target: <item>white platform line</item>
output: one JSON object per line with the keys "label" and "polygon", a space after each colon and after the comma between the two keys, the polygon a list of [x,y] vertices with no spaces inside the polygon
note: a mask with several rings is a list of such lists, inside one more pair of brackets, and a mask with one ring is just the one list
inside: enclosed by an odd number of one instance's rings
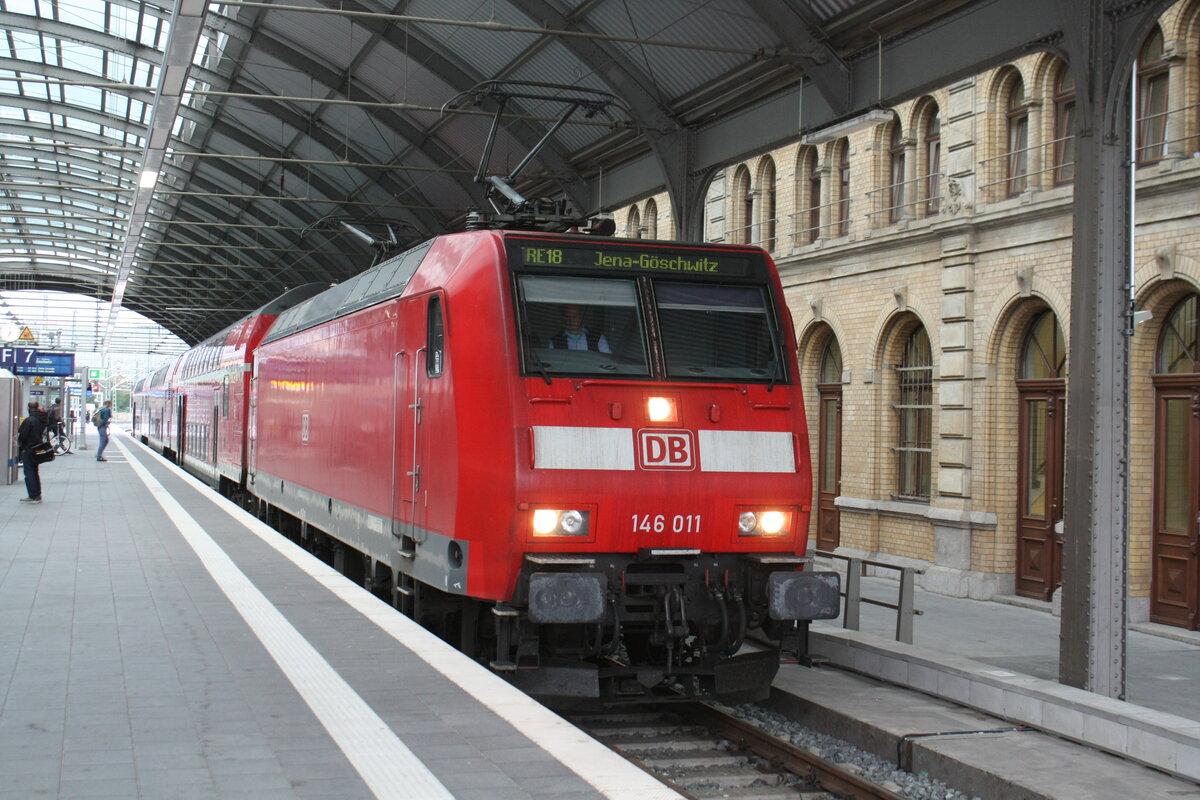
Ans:
{"label": "white platform line", "polygon": [[377,798],[384,800],[454,800],[450,792],[243,573],[229,557],[136,458],[130,456],[119,437],[110,441],[125,453],[131,467],[203,563],[216,582]]}
{"label": "white platform line", "polygon": [[241,508],[219,496],[207,485],[167,461],[163,464],[199,490],[200,494],[380,628],[583,779],[610,800],[685,800],[682,796],[611,750],[481,665],[473,661],[371,594],[348,581],[341,575]]}

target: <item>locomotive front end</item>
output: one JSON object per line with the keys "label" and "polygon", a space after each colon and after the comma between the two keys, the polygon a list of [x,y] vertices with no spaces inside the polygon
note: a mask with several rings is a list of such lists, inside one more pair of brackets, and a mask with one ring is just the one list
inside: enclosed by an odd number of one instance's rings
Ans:
{"label": "locomotive front end", "polygon": [[523,554],[511,601],[495,607],[497,667],[534,694],[632,700],[713,696],[737,701],[765,696],[779,663],[779,648],[751,651],[743,646],[747,632],[757,629],[795,649],[807,621],[837,616],[837,574],[809,571],[805,558],[811,493],[808,445],[788,322],[773,267],[763,252],[752,248],[698,247],[678,244],[537,238],[510,234],[506,240],[526,408],[518,458],[515,546]]}

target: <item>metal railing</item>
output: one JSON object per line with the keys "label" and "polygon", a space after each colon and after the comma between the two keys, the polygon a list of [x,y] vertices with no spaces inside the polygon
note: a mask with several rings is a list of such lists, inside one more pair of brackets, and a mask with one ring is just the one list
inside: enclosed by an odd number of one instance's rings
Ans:
{"label": "metal railing", "polygon": [[[1054,185],[1070,183],[1073,179],[1074,160],[1064,160],[1060,164],[1057,158],[1067,152],[1067,145],[1073,141],[1074,135],[1051,140],[1014,151],[1005,152],[980,161],[980,176],[988,179],[978,185],[978,192],[988,201],[992,202],[1016,195],[1032,186],[1038,186],[1043,174],[1056,173],[1053,179]],[[1025,165],[1019,172],[1010,166],[1017,161]],[[1013,190],[1013,186],[1020,186],[1019,190]],[[1070,177],[1063,177],[1068,172]],[[996,187],[1004,187],[1002,191]],[[1030,167],[1036,164],[1036,169]]]}
{"label": "metal railing", "polygon": [[[871,206],[881,206],[867,213],[873,227],[877,227],[903,220],[937,216],[940,212],[943,197],[941,191],[945,178],[944,173],[932,173],[865,192]],[[895,197],[907,198],[898,203],[894,202]],[[931,196],[928,193],[932,187],[937,193]]]}
{"label": "metal railing", "polygon": [[[793,226],[791,237],[792,247],[809,245],[819,237],[834,238],[844,236],[848,233],[851,210],[851,200],[832,201],[819,206],[806,208],[789,215]],[[819,218],[825,216],[825,209],[830,210],[828,223],[798,227],[803,223],[810,223],[813,212],[817,212]]]}
{"label": "metal railing", "polygon": [[773,218],[739,226],[726,228],[722,242],[733,243],[738,239],[745,238],[745,244],[759,247],[772,252],[778,244],[779,237],[777,228],[772,236],[764,235],[764,232],[771,232],[771,228],[777,225],[779,219]]}
{"label": "metal railing", "polygon": [[[861,606],[865,603],[897,611],[896,630],[896,641],[912,645],[914,628],[913,616],[922,615],[923,611],[914,607],[915,575],[924,574],[924,570],[911,567],[903,567],[879,561],[841,555],[826,551],[816,550],[815,555],[847,561],[845,589],[840,593],[845,599],[843,614],[843,628],[860,631],[860,618]],[[900,572],[897,603],[891,603],[862,596],[861,580],[867,566]]]}
{"label": "metal railing", "polygon": [[[1137,122],[1138,139],[1140,143],[1135,144],[1137,160],[1139,164],[1155,163],[1167,157],[1195,157],[1195,153],[1200,149],[1200,127],[1187,124],[1195,117],[1194,112],[1200,107],[1199,103],[1140,117]],[[1191,142],[1191,146],[1181,146],[1185,142]]]}

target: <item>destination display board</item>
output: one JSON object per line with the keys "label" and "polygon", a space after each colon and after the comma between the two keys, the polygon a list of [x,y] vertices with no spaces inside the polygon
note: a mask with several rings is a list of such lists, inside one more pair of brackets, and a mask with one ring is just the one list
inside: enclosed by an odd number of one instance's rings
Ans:
{"label": "destination display board", "polygon": [[40,351],[33,348],[7,347],[0,347],[0,368],[10,369],[15,375],[72,376],[75,370],[75,353],[68,353]]}
{"label": "destination display board", "polygon": [[754,265],[761,262],[747,254],[722,250],[696,250],[633,244],[628,245],[598,242],[594,245],[584,242],[510,240],[510,260],[523,267],[560,267],[630,273],[649,273],[682,276],[700,276],[714,278],[744,278],[750,276]]}

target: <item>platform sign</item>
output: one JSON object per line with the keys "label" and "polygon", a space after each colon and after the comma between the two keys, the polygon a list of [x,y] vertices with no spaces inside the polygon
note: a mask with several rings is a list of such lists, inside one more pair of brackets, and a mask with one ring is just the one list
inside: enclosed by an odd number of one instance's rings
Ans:
{"label": "platform sign", "polygon": [[98,381],[107,379],[108,377],[109,370],[105,369],[89,368],[88,371],[88,381]]}
{"label": "platform sign", "polygon": [[10,369],[15,375],[31,375],[68,376],[73,375],[75,370],[75,353],[45,352],[31,348],[13,347],[0,347],[0,367]]}

